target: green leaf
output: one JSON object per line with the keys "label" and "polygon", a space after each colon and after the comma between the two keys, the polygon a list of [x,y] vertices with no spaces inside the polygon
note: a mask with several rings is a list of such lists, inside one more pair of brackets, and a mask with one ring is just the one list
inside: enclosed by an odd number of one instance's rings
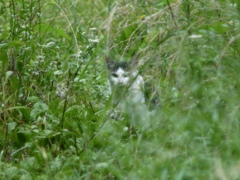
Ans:
{"label": "green leaf", "polygon": [[67,35],[63,29],[54,29],[55,35],[63,37],[67,39],[68,40],[72,39]]}
{"label": "green leaf", "polygon": [[7,110],[20,109],[27,109],[27,107],[25,106],[17,106],[13,107],[7,108]]}
{"label": "green leaf", "polygon": [[43,24],[44,23],[40,24],[39,24],[34,27],[34,31],[38,32],[40,28],[42,33],[44,36],[46,32],[51,33],[55,36],[58,37],[62,37],[67,39],[68,40],[72,39],[70,38],[71,37],[67,35],[64,30],[59,28],[55,28],[49,25]]}
{"label": "green leaf", "polygon": [[75,105],[73,106],[72,106],[66,110],[66,116],[72,117],[75,116],[79,116],[79,113],[80,115],[83,110],[85,106],[83,105]]}
{"label": "green leaf", "polygon": [[16,122],[11,122],[9,123],[8,124],[8,128],[9,132],[10,132],[15,129],[16,125],[17,125]]}
{"label": "green leaf", "polygon": [[29,96],[27,100],[32,103],[36,103],[40,101],[39,97],[35,96],[30,96],[30,98]]}
{"label": "green leaf", "polygon": [[7,43],[2,43],[4,44],[0,44],[0,49],[2,47],[6,47],[7,45]]}
{"label": "green leaf", "polygon": [[18,173],[18,168],[16,167],[8,167],[10,168],[6,169],[6,171],[5,171],[7,179],[12,179],[16,178],[16,177]]}
{"label": "green leaf", "polygon": [[11,71],[7,71],[6,74],[6,80],[14,73]]}
{"label": "green leaf", "polygon": [[19,180],[32,180],[34,178],[29,174],[23,174],[20,178]]}
{"label": "green leaf", "polygon": [[54,72],[54,75],[59,75],[63,74],[63,71],[59,70],[58,70]]}
{"label": "green leaf", "polygon": [[17,40],[16,40],[9,42],[7,45],[7,47],[13,47],[17,48],[23,46],[24,44],[24,42]]}
{"label": "green leaf", "polygon": [[1,52],[0,55],[0,67],[2,70],[3,73],[7,65],[8,61],[8,57],[6,52]]}
{"label": "green leaf", "polygon": [[229,29],[229,25],[225,24],[227,23],[221,22],[216,22],[214,23],[213,23],[209,25],[205,25],[201,27],[199,28],[201,29],[203,29],[210,30],[208,29],[212,30],[217,34],[222,34],[226,33]]}
{"label": "green leaf", "polygon": [[34,120],[36,120],[38,116],[44,113],[46,113],[46,112],[48,109],[48,105],[44,103],[40,102],[39,102],[35,104],[34,105],[32,112],[31,110],[30,117]]}

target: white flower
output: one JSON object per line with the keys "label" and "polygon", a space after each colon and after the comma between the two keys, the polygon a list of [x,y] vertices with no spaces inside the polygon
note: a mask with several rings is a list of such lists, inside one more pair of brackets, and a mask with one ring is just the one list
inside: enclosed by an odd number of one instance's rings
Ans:
{"label": "white flower", "polygon": [[128,131],[128,127],[124,127],[123,131],[124,129],[124,131]]}
{"label": "white flower", "polygon": [[57,96],[61,98],[62,98],[66,97],[68,89],[67,88],[65,85],[66,84],[57,84],[56,93]]}
{"label": "white flower", "polygon": [[188,38],[195,39],[203,38],[202,37],[202,35],[193,34],[193,35],[188,36]]}
{"label": "white flower", "polygon": [[91,28],[88,30],[93,31],[97,30],[97,28]]}
{"label": "white flower", "polygon": [[99,43],[99,39],[89,39],[89,42],[94,43]]}
{"label": "white flower", "polygon": [[45,56],[43,55],[39,55],[35,58],[40,59],[45,59]]}
{"label": "white flower", "polygon": [[52,46],[56,43],[54,42],[50,42],[45,46],[50,47]]}
{"label": "white flower", "polygon": [[83,51],[79,50],[76,55],[76,57],[80,57],[82,52]]}

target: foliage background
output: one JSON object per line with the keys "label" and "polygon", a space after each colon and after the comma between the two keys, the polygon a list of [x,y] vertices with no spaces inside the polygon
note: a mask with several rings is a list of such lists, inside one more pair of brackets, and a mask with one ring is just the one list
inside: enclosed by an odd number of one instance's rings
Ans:
{"label": "foliage background", "polygon": [[[6,1],[0,0],[0,75],[1,79],[0,90],[0,127],[1,131],[0,142],[0,179],[157,179],[236,179],[240,178],[239,111],[240,93],[239,89],[240,49],[240,3],[236,0],[202,1],[188,0],[145,1],[137,0],[130,1],[118,0],[73,1],[63,0],[50,1],[44,0],[12,0]],[[136,133],[130,133],[127,129],[128,125],[127,121],[115,122],[108,118],[107,113],[110,108],[105,57],[109,55],[120,60],[130,60],[137,52],[142,63],[141,72],[147,82],[153,83],[156,89],[161,95],[161,110],[153,117],[136,129]]]}

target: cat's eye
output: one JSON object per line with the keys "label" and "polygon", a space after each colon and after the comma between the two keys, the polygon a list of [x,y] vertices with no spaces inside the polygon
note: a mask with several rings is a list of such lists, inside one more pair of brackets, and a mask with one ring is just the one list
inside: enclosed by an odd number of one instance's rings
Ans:
{"label": "cat's eye", "polygon": [[129,73],[124,73],[123,77],[128,77],[129,75]]}
{"label": "cat's eye", "polygon": [[116,78],[119,76],[115,73],[112,73],[112,76]]}

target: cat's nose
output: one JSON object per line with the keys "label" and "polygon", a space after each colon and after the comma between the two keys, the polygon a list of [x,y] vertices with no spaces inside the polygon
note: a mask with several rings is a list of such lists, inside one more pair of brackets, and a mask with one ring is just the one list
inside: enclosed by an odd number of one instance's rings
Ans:
{"label": "cat's nose", "polygon": [[124,81],[120,79],[119,81],[118,79],[118,84],[123,85],[124,83]]}
{"label": "cat's nose", "polygon": [[123,84],[123,81],[118,81],[118,84]]}

